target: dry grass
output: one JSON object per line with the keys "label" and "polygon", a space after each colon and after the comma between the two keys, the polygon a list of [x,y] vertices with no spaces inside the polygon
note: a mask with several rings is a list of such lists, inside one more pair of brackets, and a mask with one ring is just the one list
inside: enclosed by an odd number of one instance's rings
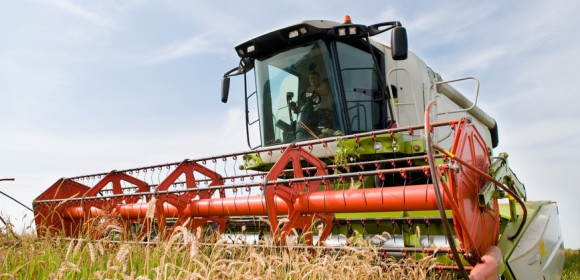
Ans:
{"label": "dry grass", "polygon": [[167,241],[153,245],[147,245],[129,242],[113,243],[103,240],[85,240],[39,239],[31,235],[21,235],[22,242],[18,243],[11,237],[4,234],[0,236],[2,243],[0,250],[0,279],[441,279],[433,268],[436,259],[428,257],[417,260],[411,259],[399,260],[382,258],[373,246],[358,249],[346,248],[338,252],[328,253],[326,249],[307,250],[294,246],[283,248],[271,246],[265,242],[253,245],[247,244],[228,244],[226,239],[219,240],[211,245],[199,244],[193,234],[184,228],[177,228]]}
{"label": "dry grass", "polygon": [[[441,261],[432,257],[410,258],[400,260],[384,258],[368,240],[352,237],[347,239],[353,247],[346,247],[336,252],[327,248],[307,249],[291,244],[283,248],[273,246],[266,241],[255,244],[245,244],[242,234],[234,238],[236,244],[231,244],[232,239],[222,239],[210,244],[201,244],[197,241],[204,234],[200,232],[192,233],[186,227],[176,227],[167,240],[153,245],[133,242],[112,242],[108,240],[65,240],[61,238],[40,239],[30,234],[20,234],[17,239],[4,228],[0,228],[0,280],[7,279],[454,279],[456,275],[452,273],[440,275],[436,266]],[[562,279],[580,279],[580,250],[566,250],[566,260]]]}

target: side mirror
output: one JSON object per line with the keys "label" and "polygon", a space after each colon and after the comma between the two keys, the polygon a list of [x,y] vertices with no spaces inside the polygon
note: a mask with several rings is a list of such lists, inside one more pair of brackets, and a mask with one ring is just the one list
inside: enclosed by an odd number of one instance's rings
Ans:
{"label": "side mirror", "polygon": [[391,52],[393,60],[403,60],[407,59],[408,53],[408,45],[406,29],[403,27],[398,26],[393,28],[391,35]]}
{"label": "side mirror", "polygon": [[223,103],[227,103],[228,100],[230,83],[230,78],[227,76],[225,76],[222,81],[222,85],[221,100]]}

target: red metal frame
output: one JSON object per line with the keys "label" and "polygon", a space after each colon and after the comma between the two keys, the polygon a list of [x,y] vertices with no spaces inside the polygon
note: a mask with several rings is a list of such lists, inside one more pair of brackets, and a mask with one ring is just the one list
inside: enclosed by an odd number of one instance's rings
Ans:
{"label": "red metal frame", "polygon": [[[124,234],[128,233],[132,223],[139,223],[143,225],[139,238],[145,237],[152,229],[152,224],[156,221],[160,237],[168,236],[175,227],[184,226],[195,232],[209,222],[215,222],[218,226],[217,233],[224,233],[229,216],[268,216],[273,240],[283,244],[294,230],[300,231],[308,244],[313,244],[312,225],[318,220],[324,225],[319,234],[319,244],[323,243],[332,230],[334,213],[343,213],[418,210],[435,210],[439,207],[433,184],[398,186],[378,188],[331,190],[329,180],[342,176],[358,177],[360,181],[368,174],[330,174],[326,164],[311,154],[306,146],[292,145],[284,148],[280,157],[260,183],[264,195],[226,197],[223,176],[196,161],[184,160],[152,190],[147,183],[124,172],[110,172],[91,188],[71,179],[61,179],[37,198],[34,208],[39,236],[62,233],[66,236],[77,237],[83,234],[82,227],[89,229],[94,226],[91,221],[113,220],[124,229]],[[490,164],[490,158],[485,142],[474,126],[465,120],[456,120],[447,122],[456,132],[449,158],[470,168],[463,168],[457,173],[446,165],[435,167],[435,181],[439,183],[443,209],[452,209],[455,230],[464,252],[472,253],[471,263],[479,261],[486,250],[496,244],[499,230],[497,201],[493,201],[493,209],[481,209],[476,198],[480,190],[489,179],[481,174],[486,172]],[[379,169],[378,163],[374,176],[384,177],[384,172],[393,172],[395,169]],[[125,193],[122,184],[130,184],[137,190],[132,193]],[[415,167],[404,167],[397,171],[404,177]],[[205,187],[199,187],[198,174],[210,183]],[[92,230],[88,236],[95,237],[102,236],[103,232]],[[99,196],[106,186],[113,196]],[[147,211],[154,203],[155,209],[152,216],[146,217]],[[176,220],[172,228],[166,224],[169,218]],[[434,124],[427,123],[425,129],[430,132]],[[184,183],[185,189],[177,189],[176,185]],[[421,171],[430,176],[429,167]],[[280,216],[288,217],[283,223]],[[184,178],[184,182],[177,181]]]}
{"label": "red metal frame", "polygon": [[[208,177],[212,180],[208,187],[223,185],[223,180],[221,175],[195,162],[186,160],[179,165],[166,179],[161,182],[157,188],[157,192],[167,191],[174,185],[181,175],[185,175],[186,188],[190,191],[177,194],[173,193],[160,194],[156,196],[156,209],[155,214],[157,218],[160,233],[171,233],[166,231],[166,204],[175,207],[177,211],[177,220],[172,228],[179,226],[185,226],[195,231],[206,224],[210,220],[219,224],[218,233],[223,233],[226,229],[227,216],[217,217],[206,217],[199,219],[193,219],[184,212],[190,201],[197,197],[200,199],[208,199],[212,197],[215,191],[214,189],[201,189],[197,187],[196,180],[194,174],[197,173]],[[221,188],[218,193],[221,198],[225,198],[225,191]],[[195,192],[190,190],[196,190]]]}
{"label": "red metal frame", "polygon": [[[302,200],[299,199],[301,195],[314,193],[319,191],[321,187],[325,191],[330,191],[330,182],[327,180],[309,180],[302,182],[296,182],[289,185],[281,184],[275,182],[283,174],[286,167],[290,164],[292,168],[294,178],[304,178],[304,172],[302,168],[302,162],[317,168],[314,177],[321,177],[328,174],[325,163],[300,147],[289,146],[270,170],[266,176],[266,181],[273,181],[273,184],[266,185],[264,191],[264,195],[267,208],[267,212],[270,223],[272,237],[276,242],[285,243],[286,239],[293,229],[300,229],[304,235],[304,237],[308,244],[312,244],[312,225],[315,219],[323,221],[324,225],[323,229],[319,234],[319,243],[323,242],[332,231],[334,213],[306,213],[302,211],[300,205]],[[276,197],[285,202],[288,209],[288,219],[279,231],[278,209]]]}
{"label": "red metal frame", "polygon": [[[39,236],[53,235],[78,236],[80,233],[83,221],[79,219],[69,219],[65,214],[68,207],[73,206],[73,203],[66,201],[66,199],[75,198],[79,198],[90,189],[89,187],[74,181],[61,178],[49,188],[35,199],[33,203],[33,208],[35,215],[35,220],[37,232]],[[58,201],[42,203],[35,203],[36,201],[47,200],[54,200],[57,199],[63,199],[62,201]]]}
{"label": "red metal frame", "polygon": [[[154,216],[157,222],[160,233],[166,234],[166,218],[177,218],[174,226],[186,226],[193,229],[203,226],[209,221],[215,221],[220,225],[219,232],[224,233],[227,217],[218,217],[197,219],[189,222],[190,217],[183,212],[193,198],[208,199],[214,194],[215,190],[197,188],[196,180],[194,174],[198,173],[210,179],[209,187],[223,185],[222,177],[215,172],[197,163],[185,160],[157,186],[156,191],[160,194],[152,195],[146,182],[122,172],[113,171],[105,176],[91,188],[73,180],[64,178],[60,179],[36,199],[34,204],[35,218],[38,236],[55,235],[63,235],[69,237],[89,236],[96,239],[106,234],[106,225],[99,229],[98,224],[115,225],[122,228],[124,237],[129,233],[130,224],[137,222],[143,225],[141,232],[137,235],[142,239],[151,229],[152,223],[148,222],[146,215],[150,202],[155,205]],[[183,174],[187,191],[178,194],[165,192],[171,188]],[[135,193],[131,194],[124,193],[122,183],[133,185],[136,189]],[[113,196],[104,196],[100,195],[104,188],[110,185]],[[225,193],[222,189],[219,193],[220,197],[225,197]],[[139,202],[142,197],[146,198],[144,202]],[[45,201],[39,204],[36,201]],[[151,198],[155,197],[152,203]]]}

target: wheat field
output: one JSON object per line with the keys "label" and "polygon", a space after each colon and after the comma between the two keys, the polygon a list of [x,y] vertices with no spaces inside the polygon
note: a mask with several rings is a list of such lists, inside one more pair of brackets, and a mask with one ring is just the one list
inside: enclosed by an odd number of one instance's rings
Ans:
{"label": "wheat field", "polygon": [[[15,236],[5,229],[0,229],[0,280],[7,279],[178,279],[456,279],[460,273],[451,271],[442,272],[436,267],[443,260],[428,256],[418,255],[413,258],[398,259],[386,258],[371,244],[361,240],[355,240],[357,247],[345,247],[337,251],[326,248],[307,249],[291,244],[284,247],[272,246],[265,241],[257,244],[248,244],[243,242],[243,235],[238,235],[237,240],[221,239],[211,243],[198,243],[195,235],[185,228],[177,227],[166,241],[154,243],[143,243],[105,239],[97,240],[82,239],[74,240],[59,238],[38,238],[32,234],[19,234]],[[567,250],[565,270],[562,279],[580,279],[580,250]]]}
{"label": "wheat field", "polygon": [[[118,242],[104,239],[100,240],[68,240],[60,238],[50,238],[40,239],[31,234],[18,234],[19,241],[13,236],[4,231],[0,236],[1,241],[0,258],[0,279],[248,279],[441,279],[442,275],[434,268],[437,261],[434,257],[410,258],[400,260],[385,258],[372,245],[358,248],[346,247],[340,250],[331,252],[325,248],[307,249],[290,244],[285,247],[276,247],[269,244],[243,244],[241,234],[235,244],[228,239],[221,239],[209,244],[200,244],[192,233],[184,228],[177,228],[166,241],[150,244],[131,242]],[[452,273],[444,278],[453,278]]]}

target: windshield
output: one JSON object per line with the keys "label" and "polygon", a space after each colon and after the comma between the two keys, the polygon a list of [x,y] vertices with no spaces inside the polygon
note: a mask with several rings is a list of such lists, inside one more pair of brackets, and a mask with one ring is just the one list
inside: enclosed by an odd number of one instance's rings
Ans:
{"label": "windshield", "polygon": [[265,146],[280,144],[310,139],[341,135],[344,131],[341,116],[336,113],[339,106],[338,89],[332,60],[327,44],[322,41],[316,41],[314,43],[287,51],[263,60],[257,60],[255,66],[261,128],[262,141]]}

